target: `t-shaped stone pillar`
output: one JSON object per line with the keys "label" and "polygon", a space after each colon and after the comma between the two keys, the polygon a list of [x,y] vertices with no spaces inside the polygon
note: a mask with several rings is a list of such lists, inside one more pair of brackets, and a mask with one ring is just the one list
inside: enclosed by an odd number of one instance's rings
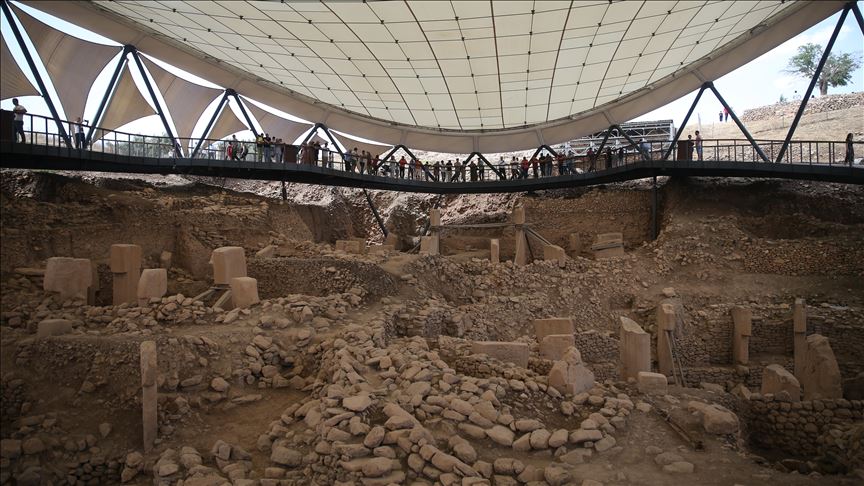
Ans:
{"label": "t-shaped stone pillar", "polygon": [[742,307],[734,307],[731,312],[733,320],[733,341],[732,348],[734,365],[749,365],[749,340],[752,333],[752,314],[751,309]]}
{"label": "t-shaped stone pillar", "polygon": [[657,351],[658,367],[659,373],[668,376],[673,374],[673,368],[672,339],[672,335],[676,330],[676,318],[674,306],[668,303],[663,303],[657,307],[656,321],[657,323]]}
{"label": "t-shaped stone pillar", "polygon": [[221,247],[213,250],[210,262],[213,267],[214,284],[219,285],[230,285],[231,278],[240,277],[246,277],[247,273],[245,253],[242,247],[231,246],[233,247]]}
{"label": "t-shaped stone pillar", "polygon": [[650,349],[650,335],[645,332],[637,323],[626,317],[620,316],[620,341],[619,345],[620,357],[620,376],[621,380],[626,380],[629,378],[637,379],[638,372],[651,372]]}
{"label": "t-shaped stone pillar", "polygon": [[232,297],[232,302],[235,308],[246,308],[256,303],[260,302],[258,292],[257,279],[249,277],[237,277],[231,279],[230,285]]}
{"label": "t-shaped stone pillar", "polygon": [[137,304],[137,290],[140,277],[141,264],[142,260],[142,250],[139,245],[129,244],[113,244],[110,249],[110,267],[113,274],[113,305],[120,305],[126,303],[133,304]]}
{"label": "t-shaped stone pillar", "polygon": [[142,411],[143,433],[143,442],[144,452],[147,453],[153,448],[154,442],[157,437],[158,418],[157,413],[157,376],[158,372],[156,343],[153,341],[145,341],[140,344],[140,362],[142,386]]}
{"label": "t-shaped stone pillar", "polygon": [[427,251],[429,255],[436,255],[440,254],[440,238],[441,216],[440,210],[434,208],[430,210],[430,236],[428,249]]}
{"label": "t-shaped stone pillar", "polygon": [[490,239],[490,263],[500,263],[500,243],[499,239]]}
{"label": "t-shaped stone pillar", "polygon": [[58,292],[62,301],[75,298],[84,300],[88,298],[88,290],[93,282],[93,272],[90,259],[62,257],[53,257],[47,259],[43,283],[43,290],[51,292]]}
{"label": "t-shaped stone pillar", "polygon": [[523,226],[526,223],[525,208],[520,206],[513,209],[512,218],[515,226],[516,238],[514,264],[521,266],[523,266],[529,263],[528,244],[526,233]]}
{"label": "t-shaped stone pillar", "polygon": [[804,366],[805,355],[807,347],[806,339],[807,323],[807,312],[805,300],[802,298],[796,298],[793,308],[794,368],[794,373],[795,377],[800,377]]}

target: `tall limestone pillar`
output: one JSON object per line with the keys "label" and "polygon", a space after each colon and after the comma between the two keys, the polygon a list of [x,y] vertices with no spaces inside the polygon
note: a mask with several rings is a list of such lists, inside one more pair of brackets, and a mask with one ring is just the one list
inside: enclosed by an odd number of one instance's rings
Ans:
{"label": "tall limestone pillar", "polygon": [[500,263],[500,243],[499,239],[490,239],[490,259],[491,263]]}
{"label": "tall limestone pillar", "polygon": [[428,250],[428,255],[440,255],[440,237],[441,215],[440,210],[432,208],[430,212],[430,238]]}
{"label": "tall limestone pillar", "polygon": [[734,307],[731,312],[733,320],[733,339],[732,348],[734,365],[749,365],[749,340],[752,333],[752,313],[751,309],[742,307]]}
{"label": "tall limestone pillar", "polygon": [[676,316],[673,304],[665,303],[658,306],[656,319],[657,325],[657,351],[658,367],[659,373],[668,376],[673,374],[673,360],[671,344],[672,333],[676,332]]}
{"label": "tall limestone pillar", "polygon": [[800,379],[802,371],[805,365],[805,355],[807,347],[806,337],[807,325],[807,312],[805,300],[801,298],[796,298],[793,308],[794,366],[794,373],[795,377]]}
{"label": "tall limestone pillar", "polygon": [[528,244],[526,233],[523,226],[526,221],[525,210],[522,206],[514,208],[512,215],[513,223],[515,224],[516,236],[515,253],[514,264],[521,266],[527,265],[529,263]]}
{"label": "tall limestone pillar", "polygon": [[156,341],[145,341],[140,344],[140,362],[142,386],[142,411],[143,433],[143,445],[145,453],[149,452],[154,446],[154,442],[157,437],[157,376],[158,372],[157,359]]}
{"label": "tall limestone pillar", "polygon": [[137,290],[141,272],[142,254],[142,250],[139,245],[129,244],[113,244],[110,249],[110,267],[113,274],[113,305],[120,305],[126,303],[133,304],[137,304]]}
{"label": "tall limestone pillar", "polygon": [[637,323],[630,319],[622,316],[620,319],[620,339],[619,343],[620,359],[620,364],[619,368],[621,381],[630,378],[636,379],[639,372],[651,372],[650,347],[650,335],[645,332]]}

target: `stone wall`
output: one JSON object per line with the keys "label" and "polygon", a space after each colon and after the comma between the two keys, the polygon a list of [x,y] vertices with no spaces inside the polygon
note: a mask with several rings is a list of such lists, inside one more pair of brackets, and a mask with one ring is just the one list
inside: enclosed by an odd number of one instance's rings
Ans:
{"label": "stone wall", "polygon": [[247,258],[247,272],[249,276],[257,279],[260,299],[267,299],[290,294],[299,294],[319,296],[349,292],[353,288],[363,288],[366,294],[375,297],[394,295],[397,291],[396,283],[392,276],[381,269],[378,265],[356,261],[325,258],[309,259],[283,258],[263,258]]}
{"label": "stone wall", "polygon": [[825,436],[842,434],[856,423],[860,423],[864,414],[864,401],[843,399],[794,402],[784,402],[766,399],[758,394],[754,394],[750,400],[745,401],[741,409],[742,418],[746,423],[750,441],[755,445],[769,449],[779,449],[794,456],[811,459],[824,454],[827,444]]}
{"label": "stone wall", "polygon": [[574,334],[576,348],[580,351],[582,358],[585,363],[599,363],[613,361],[617,362],[619,355],[618,339],[610,334],[589,330],[591,331],[579,332]]}

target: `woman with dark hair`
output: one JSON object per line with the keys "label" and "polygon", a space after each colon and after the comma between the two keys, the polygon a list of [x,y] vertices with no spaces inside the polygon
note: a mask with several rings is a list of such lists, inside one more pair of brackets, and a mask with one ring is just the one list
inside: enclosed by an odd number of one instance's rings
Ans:
{"label": "woman with dark hair", "polygon": [[845,140],[846,148],[846,153],[845,157],[844,162],[849,164],[853,164],[854,160],[854,153],[853,134],[849,132]]}

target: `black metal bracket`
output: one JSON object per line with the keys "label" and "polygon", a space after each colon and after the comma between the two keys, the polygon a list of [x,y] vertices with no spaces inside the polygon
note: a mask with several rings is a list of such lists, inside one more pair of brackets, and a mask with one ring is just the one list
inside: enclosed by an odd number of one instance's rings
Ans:
{"label": "black metal bracket", "polygon": [[667,150],[663,156],[662,160],[668,160],[669,156],[683,133],[684,130],[702,95],[707,88],[707,83],[704,83],[700,88],[684,119],[683,120],[681,125],[677,131]]}
{"label": "black metal bracket", "polygon": [[317,132],[319,128],[323,131],[329,140],[333,145],[336,151],[342,156],[343,160],[346,158],[346,154],[341,151],[340,146],[337,142],[333,134],[332,134],[327,126],[321,123],[315,123],[311,130],[308,133],[301,143],[301,145],[307,143]]}
{"label": "black metal bracket", "polygon": [[257,138],[259,134],[253,123],[251,118],[238,94],[234,89],[229,88],[225,90],[226,92],[226,96],[233,97],[236,101],[240,110],[244,117],[250,129],[253,133],[253,135]]}
{"label": "black metal bracket", "polygon": [[3,13],[11,29],[22,52],[41,93],[57,126],[59,135],[63,138],[68,148],[72,148],[73,144],[60,118],[52,99],[49,95],[45,84],[36,66],[32,56],[27,47],[9,6],[7,0],[3,0],[1,5]]}
{"label": "black metal bracket", "polygon": [[213,114],[207,124],[191,155],[191,158],[196,158],[202,144],[209,134],[216,120],[227,103],[228,97],[228,91],[226,90],[223,94]]}
{"label": "black metal bracket", "polygon": [[363,193],[377,223],[383,234],[385,238],[388,236],[388,232],[381,217],[376,208],[367,190],[363,187]]}

